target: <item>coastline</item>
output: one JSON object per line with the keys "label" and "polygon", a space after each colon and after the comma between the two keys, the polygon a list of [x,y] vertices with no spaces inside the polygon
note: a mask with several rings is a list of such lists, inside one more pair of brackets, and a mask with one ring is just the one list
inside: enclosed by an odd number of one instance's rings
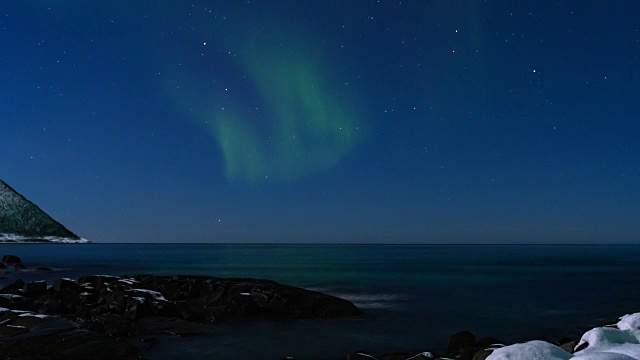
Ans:
{"label": "coastline", "polygon": [[0,233],[0,244],[92,244],[92,242],[87,239],[81,237],[75,238],[66,237],[50,236],[31,236],[12,234],[4,233]]}
{"label": "coastline", "polygon": [[[365,318],[361,320],[335,321],[288,321],[260,325],[261,321],[255,319],[247,322],[248,326],[240,325],[233,323],[220,323],[212,328],[216,335],[215,352],[206,349],[206,342],[197,335],[185,337],[176,337],[169,335],[158,336],[158,343],[142,342],[140,337],[131,338],[130,341],[137,346],[146,349],[151,348],[156,350],[149,352],[149,359],[175,359],[183,351],[197,357],[200,350],[184,348],[192,346],[204,346],[205,354],[231,354],[231,359],[254,358],[279,358],[283,356],[294,356],[298,359],[310,359],[343,358],[347,354],[356,350],[364,350],[380,359],[384,359],[388,355],[387,351],[402,351],[417,354],[421,351],[428,350],[434,352],[431,354],[447,354],[446,340],[449,335],[469,325],[472,332],[479,335],[493,335],[504,341],[511,343],[525,339],[538,339],[539,335],[522,334],[509,337],[503,337],[504,329],[509,328],[508,334],[517,334],[518,327],[508,323],[506,328],[480,326],[477,316],[471,321],[462,321],[451,318],[448,324],[439,320],[433,323],[438,325],[430,333],[420,336],[423,340],[411,343],[400,339],[397,332],[387,333],[384,329],[386,320],[398,321],[387,317],[374,319],[379,315],[378,309],[365,309]],[[69,249],[69,254],[62,257],[51,258],[52,262],[46,262],[49,247],[26,246],[28,247],[8,246],[11,251],[15,251],[29,262],[25,270],[12,272],[3,283],[8,284],[8,279],[12,282],[19,278],[24,276],[31,282],[37,282],[39,278],[46,278],[49,285],[53,285],[58,278],[71,275],[73,279],[80,278],[82,274],[93,273],[121,274],[136,268],[129,266],[110,267],[101,262],[89,268],[89,272],[74,270],[65,270],[62,264],[68,263],[69,259],[74,261],[73,269],[83,268],[75,262],[79,255],[86,252],[90,256],[85,259],[93,262],[101,258],[101,253],[109,253],[109,258],[120,263],[124,256],[131,259],[140,258],[151,250],[157,248],[145,246],[140,249],[128,247],[122,251],[110,252],[102,252],[101,248],[92,250],[83,246],[73,247],[60,247],[65,255]],[[200,247],[194,249],[188,245],[178,252],[185,255],[176,255],[174,247],[170,253],[165,252],[164,247],[156,254],[164,256],[171,255],[173,260],[180,260],[179,267],[172,266],[170,270],[158,271],[168,263],[165,259],[154,255],[153,259],[161,262],[155,262],[153,267],[146,266],[139,269],[148,273],[176,274],[175,269],[188,269],[193,274],[193,267],[185,267],[185,264],[191,264],[198,261],[194,256],[206,250],[216,250],[210,254],[221,254],[240,253],[245,254],[249,251],[253,251],[257,254],[271,254],[271,259],[278,258],[278,254],[296,254],[304,249],[299,248],[291,250],[281,249],[273,251],[263,247],[240,247],[236,248],[220,247]],[[609,315],[604,316],[599,314],[592,317],[588,314],[573,318],[565,317],[569,322],[557,322],[553,325],[555,329],[565,329],[565,331],[552,331],[553,335],[546,336],[541,333],[547,340],[557,339],[569,333],[572,339],[579,339],[583,331],[595,325],[609,323],[620,315],[633,310],[636,306],[626,306],[624,310],[608,311]],[[282,329],[289,342],[296,338],[296,341],[313,341],[312,345],[313,353],[305,350],[278,340],[277,335]],[[262,346],[271,346],[275,350],[269,352],[269,357],[253,356],[248,358],[247,354],[260,353],[260,351],[247,351],[244,347],[250,344],[258,349]],[[248,272],[243,266],[232,274],[249,274],[253,276],[259,273],[265,274],[263,265],[270,265],[274,262],[269,260],[254,268],[258,271]],[[228,269],[228,263],[217,261],[215,269],[206,272],[210,274],[225,274],[224,270]],[[357,325],[347,330],[351,332],[354,330],[375,341],[361,341],[351,333],[344,333],[344,326],[351,327],[352,323]],[[319,252],[317,248],[312,251],[304,251],[299,253],[300,259],[306,259],[307,253],[316,256]],[[54,271],[36,271],[36,267],[50,264]],[[350,264],[353,259],[352,248],[347,248],[343,253],[348,256]],[[287,269],[297,264],[297,260],[288,257]],[[400,333],[415,336],[417,329],[407,328],[406,332]],[[335,334],[321,341],[327,331],[332,331],[332,326]],[[370,258],[372,252],[363,252],[359,258]],[[345,339],[335,348],[333,341],[341,337]],[[243,264],[243,260],[233,257],[233,264]],[[320,286],[310,286],[320,291],[325,291],[329,288]],[[266,337],[262,331],[277,331],[272,335]],[[429,306],[435,311],[439,310],[433,306],[433,300],[428,300]],[[234,348],[240,350],[237,354],[245,354],[241,357],[231,352]],[[268,277],[277,279],[283,283],[290,283],[282,280],[282,276]],[[386,258],[390,252],[386,251],[378,253]],[[332,354],[329,356],[312,356],[308,354]],[[230,337],[234,337],[238,335],[240,340],[229,341]],[[254,257],[250,257],[253,264],[260,259]],[[401,318],[402,324],[408,324],[408,319]],[[209,263],[212,255],[203,258]],[[283,326],[292,330],[300,335],[285,330]],[[549,311],[545,308],[538,308],[540,312]],[[109,250],[115,247],[104,246],[105,250]],[[315,340],[307,339],[307,336],[314,336]],[[405,262],[407,258],[402,252],[402,258]],[[440,252],[433,255],[438,257],[443,254]],[[442,297],[446,293],[433,294]],[[396,310],[391,310],[392,314],[399,314]],[[474,308],[465,308],[465,313]],[[624,257],[627,258],[629,254],[626,250]],[[337,254],[332,247],[331,254]],[[589,278],[594,279],[593,274],[589,274]],[[496,249],[490,249],[492,255]],[[332,293],[341,293],[333,289]],[[597,285],[590,282],[590,287]],[[165,356],[165,352],[173,354]],[[563,283],[567,284],[565,276]],[[465,288],[466,293],[471,289]],[[452,314],[446,313],[447,318]],[[522,307],[524,303],[517,303]],[[273,354],[280,349],[280,353]],[[251,333],[242,333],[249,330]],[[458,249],[453,247],[451,251]],[[35,256],[41,252],[42,255]],[[401,355],[395,353],[396,357]],[[481,258],[486,258],[485,254]],[[330,343],[326,341],[332,339]],[[224,334],[224,338],[220,337]]]}

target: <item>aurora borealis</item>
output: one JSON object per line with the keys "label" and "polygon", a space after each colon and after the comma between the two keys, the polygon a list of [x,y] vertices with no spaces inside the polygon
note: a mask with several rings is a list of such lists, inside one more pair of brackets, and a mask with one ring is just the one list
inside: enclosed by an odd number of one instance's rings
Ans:
{"label": "aurora borealis", "polygon": [[[239,74],[249,82],[248,89],[243,90],[257,99],[252,103],[242,98],[226,106],[223,100],[202,101],[189,107],[211,107],[192,115],[196,122],[203,123],[209,128],[222,150],[227,177],[231,180],[241,180],[250,182],[274,180],[295,180],[302,176],[329,169],[354,148],[365,128],[363,120],[359,119],[352,100],[343,98],[349,91],[336,90],[337,86],[331,83],[331,72],[321,66],[322,52],[317,49],[307,49],[302,40],[281,29],[282,25],[273,23],[260,26],[264,30],[257,34],[244,34],[240,31],[227,35],[242,45],[224,45],[230,41],[220,41],[220,47],[231,50],[239,68]],[[184,92],[197,91],[189,88],[190,84],[199,81],[197,73],[180,79],[180,91],[175,91],[175,96],[184,97]],[[256,23],[255,19],[246,19],[251,23]]]}
{"label": "aurora borealis", "polygon": [[633,1],[579,3],[474,1],[351,1],[344,3],[305,0],[273,2],[235,1],[80,2],[39,0],[28,2],[8,2],[0,5],[0,64],[3,71],[0,129],[0,177],[66,225],[97,242],[264,242],[551,243],[638,242],[640,234],[640,149],[639,145],[640,29],[634,15],[640,7]]}

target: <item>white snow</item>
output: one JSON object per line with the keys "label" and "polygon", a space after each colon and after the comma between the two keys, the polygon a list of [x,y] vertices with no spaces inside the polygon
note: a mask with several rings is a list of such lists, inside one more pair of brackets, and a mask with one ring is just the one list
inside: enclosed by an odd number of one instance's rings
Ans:
{"label": "white snow", "polygon": [[569,359],[574,360],[640,360],[640,313],[623,315],[615,327],[600,327],[589,330],[582,336],[576,348],[588,343],[587,348],[577,352],[573,355],[554,345],[543,341],[532,341],[522,344],[516,344],[497,349],[486,359],[489,360],[565,360]]}
{"label": "white snow", "polygon": [[8,327],[20,329],[26,329],[26,327],[25,326],[17,325],[5,325]]}
{"label": "white snow", "polygon": [[18,316],[20,317],[34,317],[42,319],[45,319],[49,317],[49,315],[42,314],[28,313],[23,313]]}
{"label": "white snow", "polygon": [[75,243],[78,244],[87,244],[91,242],[84,238],[77,239],[57,237],[53,236],[37,237],[30,237],[21,235],[4,233],[0,233],[0,243],[8,242],[13,243],[13,242],[28,243],[39,243],[42,241],[35,241],[42,239],[52,243],[69,244]]}
{"label": "white snow", "polygon": [[155,291],[144,289],[132,289],[132,291],[147,293],[156,300],[161,301],[167,301],[161,293]]}
{"label": "white snow", "polygon": [[530,360],[534,359],[539,360],[567,360],[572,358],[571,354],[557,346],[543,341],[536,340],[525,343],[506,346],[495,350],[486,360]]}
{"label": "white snow", "polygon": [[123,279],[125,278],[119,280],[119,282],[121,282],[125,284],[130,285],[130,286],[135,284],[136,283],[138,282],[134,279]]}
{"label": "white snow", "polygon": [[640,343],[636,337],[630,332],[616,328],[604,327],[599,327],[588,331],[583,335],[578,345],[578,347],[587,342],[590,347],[608,347],[625,343],[638,344]]}
{"label": "white snow", "polygon": [[406,360],[413,360],[425,358],[429,359],[433,359],[434,357],[434,355],[430,352],[423,352],[421,353],[416,355]]}
{"label": "white snow", "polygon": [[640,330],[640,313],[636,313],[634,314],[628,314],[621,317],[619,322],[617,323],[617,327],[621,330]]}

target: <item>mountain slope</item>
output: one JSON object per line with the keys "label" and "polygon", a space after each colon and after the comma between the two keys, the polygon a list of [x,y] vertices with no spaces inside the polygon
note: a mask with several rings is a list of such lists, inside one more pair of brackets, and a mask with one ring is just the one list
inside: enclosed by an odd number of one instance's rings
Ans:
{"label": "mountain slope", "polygon": [[87,242],[87,240],[81,238],[66,228],[47,214],[37,206],[16,191],[0,179],[0,242],[35,242]]}

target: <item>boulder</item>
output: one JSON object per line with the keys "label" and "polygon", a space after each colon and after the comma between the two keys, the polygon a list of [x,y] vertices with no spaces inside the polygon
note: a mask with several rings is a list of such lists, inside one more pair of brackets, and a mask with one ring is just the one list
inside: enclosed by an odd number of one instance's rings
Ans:
{"label": "boulder", "polygon": [[26,266],[22,263],[16,263],[14,267],[14,270],[22,270],[26,269]]}
{"label": "boulder", "polygon": [[23,292],[24,292],[26,296],[38,296],[44,294],[47,290],[47,285],[46,281],[37,281],[33,282],[30,282],[25,284],[23,288]]}
{"label": "boulder", "polygon": [[13,293],[17,291],[21,291],[24,287],[25,286],[25,282],[21,279],[17,279],[16,281],[10,284],[5,285],[1,290],[0,288],[0,292],[5,293]]}
{"label": "boulder", "polygon": [[53,284],[53,288],[55,291],[59,291],[67,289],[72,291],[76,293],[80,292],[82,288],[78,283],[77,281],[66,278],[60,278],[55,280]]}
{"label": "boulder", "polygon": [[479,348],[473,347],[469,347],[467,348],[462,349],[464,350],[459,351],[456,357],[457,360],[472,360],[474,356],[478,349]]}
{"label": "boulder", "polygon": [[467,331],[461,331],[450,336],[449,342],[447,348],[447,353],[450,355],[457,355],[467,348],[475,347],[476,343],[476,338],[471,332]]}
{"label": "boulder", "polygon": [[481,349],[476,351],[472,358],[472,360],[486,360],[493,351],[493,349]]}
{"label": "boulder", "polygon": [[384,360],[408,360],[408,359],[413,357],[414,355],[415,354],[407,353],[396,352],[394,353],[388,353],[383,355],[385,356],[381,359]]}
{"label": "boulder", "polygon": [[566,341],[561,344],[560,347],[564,350],[572,354],[574,354],[576,346],[579,344],[579,340],[573,340],[569,341]]}
{"label": "boulder", "polygon": [[2,324],[1,326],[0,324],[0,336],[5,337],[11,337],[29,332],[29,329],[23,326],[9,325]]}
{"label": "boulder", "polygon": [[153,314],[153,310],[150,301],[144,298],[140,297],[133,297],[128,300],[125,311],[123,316],[131,320],[137,320],[142,318]]}
{"label": "boulder", "polygon": [[476,343],[476,347],[481,348],[487,348],[493,345],[502,344],[502,341],[492,337],[486,337],[479,339]]}

